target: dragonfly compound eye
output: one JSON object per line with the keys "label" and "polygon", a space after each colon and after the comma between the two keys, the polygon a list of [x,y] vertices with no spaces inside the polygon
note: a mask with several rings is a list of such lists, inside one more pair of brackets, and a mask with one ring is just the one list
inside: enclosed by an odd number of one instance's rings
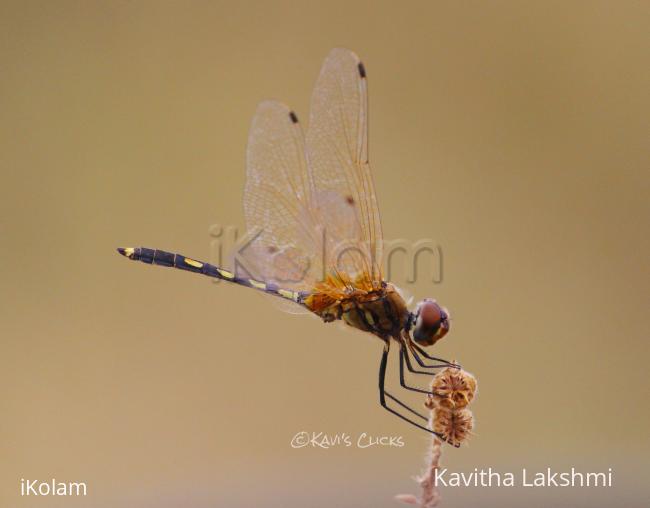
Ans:
{"label": "dragonfly compound eye", "polygon": [[413,335],[414,339],[418,344],[426,346],[432,345],[440,339],[447,333],[449,326],[448,315],[434,300],[426,299],[419,303],[416,312],[416,320]]}

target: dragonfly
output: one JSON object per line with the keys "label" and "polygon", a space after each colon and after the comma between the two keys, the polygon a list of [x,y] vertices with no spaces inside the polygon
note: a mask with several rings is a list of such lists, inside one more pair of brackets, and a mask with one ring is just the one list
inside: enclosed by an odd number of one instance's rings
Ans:
{"label": "dragonfly", "polygon": [[249,133],[246,156],[246,182],[244,192],[244,212],[247,231],[252,232],[254,241],[247,243],[241,269],[230,270],[172,252],[142,247],[119,247],[118,252],[131,260],[188,271],[240,285],[280,298],[295,308],[317,315],[325,322],[341,321],[353,328],[372,334],[383,342],[379,371],[379,402],[383,408],[412,425],[447,440],[428,426],[428,418],[387,391],[385,379],[391,343],[399,347],[399,378],[402,389],[435,396],[432,392],[407,383],[405,372],[429,376],[444,367],[460,367],[454,363],[430,355],[424,348],[432,346],[446,335],[450,328],[450,313],[433,299],[425,298],[411,311],[398,287],[384,279],[382,272],[383,234],[375,189],[368,158],[368,89],[366,68],[355,52],[337,47],[325,59],[312,94],[308,126],[305,133],[295,112],[283,103],[272,100],[263,101],[257,107]]}

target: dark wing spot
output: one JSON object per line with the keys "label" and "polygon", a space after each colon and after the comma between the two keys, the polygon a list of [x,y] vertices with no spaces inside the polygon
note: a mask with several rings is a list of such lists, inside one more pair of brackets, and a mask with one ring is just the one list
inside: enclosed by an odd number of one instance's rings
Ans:
{"label": "dark wing spot", "polygon": [[292,111],[290,111],[289,116],[293,124],[298,123],[298,119],[296,114]]}
{"label": "dark wing spot", "polygon": [[355,204],[355,201],[353,197],[349,195],[345,197],[345,199],[348,204],[352,206]]}
{"label": "dark wing spot", "polygon": [[268,253],[273,254],[277,252],[278,250],[276,246],[270,245],[272,246],[268,246],[267,249]]}
{"label": "dark wing spot", "polygon": [[364,66],[362,62],[359,62],[358,67],[358,71],[361,78],[366,78],[366,71]]}

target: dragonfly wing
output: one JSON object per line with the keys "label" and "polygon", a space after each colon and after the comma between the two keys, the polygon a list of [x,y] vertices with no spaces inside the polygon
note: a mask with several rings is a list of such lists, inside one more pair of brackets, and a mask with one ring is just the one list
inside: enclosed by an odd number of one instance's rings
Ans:
{"label": "dragonfly wing", "polygon": [[244,213],[248,234],[246,243],[238,252],[237,258],[250,276],[290,289],[307,290],[313,288],[320,267],[318,238],[314,234],[313,222],[310,213],[313,183],[307,167],[303,132],[296,115],[285,105],[276,101],[264,101],[258,106],[250,130],[247,149],[247,175],[244,196]]}
{"label": "dragonfly wing", "polygon": [[355,277],[368,276],[374,285],[382,280],[381,266],[383,236],[375,191],[368,159],[368,103],[366,71],[357,55],[346,49],[337,48],[331,51],[323,65],[312,95],[309,125],[306,140],[307,157],[314,189],[311,206],[320,223],[325,227],[325,266],[348,275],[353,281]]}

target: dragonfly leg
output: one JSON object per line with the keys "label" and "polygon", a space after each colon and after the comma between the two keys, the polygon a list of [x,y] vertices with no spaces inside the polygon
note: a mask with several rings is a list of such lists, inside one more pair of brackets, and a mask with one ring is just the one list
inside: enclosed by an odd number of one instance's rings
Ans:
{"label": "dragonfly leg", "polygon": [[[460,368],[460,365],[455,364],[446,360],[431,356],[419,346],[409,337],[406,339],[408,348],[410,350],[418,364],[423,368],[429,368],[433,369],[445,367],[449,367]],[[419,354],[430,360],[441,362],[440,364],[428,365],[420,358]]]}
{"label": "dragonfly leg", "polygon": [[[404,358],[404,362],[409,372],[416,374],[432,376],[436,373],[435,372],[429,371],[424,371],[416,370],[411,363],[411,359],[410,354],[413,354],[414,358],[419,359],[418,363],[423,364],[422,360],[417,356],[417,352],[412,351],[407,343],[401,342],[402,349],[400,353],[403,353]],[[424,363],[424,367],[437,368],[445,367],[447,365],[434,365],[428,366]]]}
{"label": "dragonfly leg", "polygon": [[411,365],[409,356],[404,343],[400,341],[399,364],[399,372],[400,384],[404,389],[430,395],[433,395],[433,392],[419,388],[410,386],[406,384],[404,372],[405,363],[409,371],[413,373],[426,375],[431,376],[434,374],[432,372],[418,371],[414,370]]}
{"label": "dragonfly leg", "polygon": [[387,397],[423,420],[428,421],[426,417],[404,404],[392,395],[385,391],[385,378],[387,363],[390,347],[389,339],[386,339],[379,368],[379,387],[380,403],[383,408],[414,426],[419,428],[444,440],[444,437],[421,424],[401,414],[387,405],[386,399]]}

